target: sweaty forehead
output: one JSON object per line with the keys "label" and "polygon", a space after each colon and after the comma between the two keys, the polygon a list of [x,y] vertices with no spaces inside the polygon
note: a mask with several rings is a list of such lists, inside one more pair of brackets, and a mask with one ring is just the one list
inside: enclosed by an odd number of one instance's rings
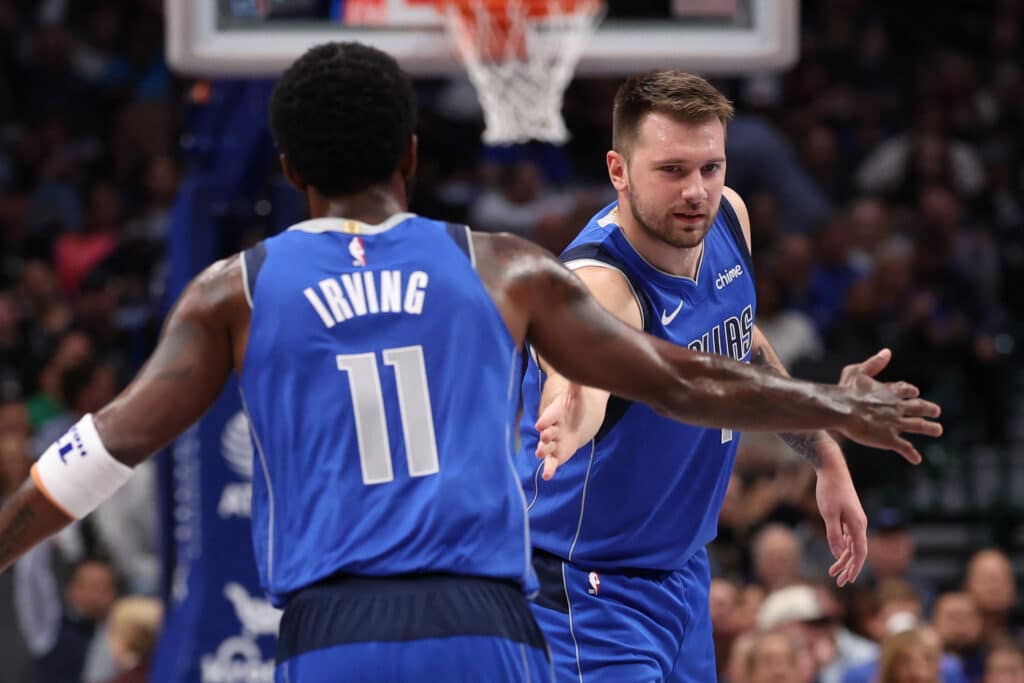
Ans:
{"label": "sweaty forehead", "polygon": [[644,117],[639,126],[634,146],[636,152],[651,157],[669,157],[695,161],[724,156],[724,128],[722,122],[716,117],[697,123],[681,122],[664,113],[653,112]]}

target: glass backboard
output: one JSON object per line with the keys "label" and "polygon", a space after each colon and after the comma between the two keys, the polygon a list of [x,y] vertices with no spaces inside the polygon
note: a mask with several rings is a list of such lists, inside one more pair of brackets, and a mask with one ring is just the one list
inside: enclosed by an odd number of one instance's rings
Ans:
{"label": "glass backboard", "polygon": [[[372,44],[394,55],[412,76],[450,75],[461,69],[440,19],[428,0],[166,0],[168,59],[173,68],[184,74],[202,76],[270,76],[278,73],[310,46],[330,40],[356,40]],[[790,67],[798,57],[798,0],[611,0],[604,21],[589,44],[576,71],[581,75],[616,75],[656,68],[680,68],[708,75],[730,75],[768,72]]]}

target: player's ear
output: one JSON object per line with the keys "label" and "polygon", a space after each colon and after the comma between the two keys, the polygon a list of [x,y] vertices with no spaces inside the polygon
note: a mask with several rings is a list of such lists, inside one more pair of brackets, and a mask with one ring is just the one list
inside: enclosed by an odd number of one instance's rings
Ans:
{"label": "player's ear", "polygon": [[414,133],[410,139],[408,147],[399,162],[398,170],[403,180],[408,182],[414,175],[416,170],[418,159],[418,138]]}
{"label": "player's ear", "polygon": [[628,185],[627,162],[625,158],[621,153],[614,150],[607,151],[606,159],[609,177],[614,188],[618,191],[624,191],[628,190]]}
{"label": "player's ear", "polygon": [[307,184],[303,180],[290,165],[284,153],[281,153],[279,157],[282,170],[289,183],[301,192],[305,192],[307,188]]}

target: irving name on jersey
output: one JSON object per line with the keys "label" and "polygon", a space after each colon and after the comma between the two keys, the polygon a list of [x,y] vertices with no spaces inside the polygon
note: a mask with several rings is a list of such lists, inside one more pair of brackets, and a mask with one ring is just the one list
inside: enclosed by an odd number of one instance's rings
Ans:
{"label": "irving name on jersey", "polygon": [[315,286],[306,287],[302,292],[327,329],[354,317],[380,313],[404,313],[416,315],[422,314],[425,298],[425,291],[429,281],[428,273],[418,270],[406,275],[401,270],[373,270],[343,274],[336,278],[321,279]]}

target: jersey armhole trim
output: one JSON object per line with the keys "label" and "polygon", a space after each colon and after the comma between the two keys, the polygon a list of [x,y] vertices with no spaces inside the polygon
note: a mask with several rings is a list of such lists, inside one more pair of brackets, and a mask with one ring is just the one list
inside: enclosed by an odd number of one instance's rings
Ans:
{"label": "jersey armhole trim", "polygon": [[741,254],[749,272],[753,273],[753,263],[751,251],[747,244],[746,238],[740,221],[734,209],[726,197],[722,196],[720,204],[720,212],[723,216],[726,224]]}
{"label": "jersey armhole trim", "polygon": [[618,272],[623,278],[629,287],[640,314],[641,318],[641,329],[647,332],[647,316],[639,294],[630,279],[623,270],[607,262],[595,259],[583,258],[579,258],[564,262],[565,267],[572,271],[585,267],[599,267],[604,268]]}
{"label": "jersey armhole trim", "polygon": [[477,266],[472,231],[469,225],[464,225],[469,258],[472,266],[475,270]]}
{"label": "jersey armhole trim", "polygon": [[239,255],[241,276],[245,298],[251,311],[253,308],[253,300],[250,288],[249,282],[247,260],[244,253]]}
{"label": "jersey armhole trim", "polygon": [[264,263],[267,255],[265,243],[261,241],[239,254],[243,288],[246,300],[251,310],[254,305],[254,297],[256,281]]}

